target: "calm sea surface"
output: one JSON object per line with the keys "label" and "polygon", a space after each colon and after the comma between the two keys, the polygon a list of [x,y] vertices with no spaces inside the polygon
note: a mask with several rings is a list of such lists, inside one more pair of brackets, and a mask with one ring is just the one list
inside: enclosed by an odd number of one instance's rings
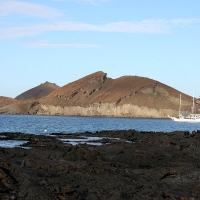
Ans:
{"label": "calm sea surface", "polygon": [[68,133],[83,132],[87,131],[94,132],[104,130],[123,130],[134,129],[138,131],[142,131],[169,132],[178,130],[187,131],[191,132],[196,130],[200,130],[200,123],[176,122],[169,119],[149,119],[127,118],[116,118],[94,117],[80,117],[58,116],[46,116],[24,115],[0,115],[0,132],[17,132],[39,134],[44,134],[65,132]]}

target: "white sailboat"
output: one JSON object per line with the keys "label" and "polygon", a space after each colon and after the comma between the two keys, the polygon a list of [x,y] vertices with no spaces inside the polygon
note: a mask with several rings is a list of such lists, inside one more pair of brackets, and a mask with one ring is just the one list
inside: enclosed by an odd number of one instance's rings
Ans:
{"label": "white sailboat", "polygon": [[181,113],[181,93],[180,95],[180,100],[179,113],[179,117],[172,117],[168,116],[174,121],[179,122],[200,122],[200,114],[194,114],[194,94],[193,96],[193,100],[192,113],[183,115]]}

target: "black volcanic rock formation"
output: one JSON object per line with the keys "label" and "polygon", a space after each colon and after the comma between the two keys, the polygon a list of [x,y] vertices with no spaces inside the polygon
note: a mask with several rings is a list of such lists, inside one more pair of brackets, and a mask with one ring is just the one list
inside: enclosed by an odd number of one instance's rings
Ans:
{"label": "black volcanic rock formation", "polygon": [[[97,133],[75,135],[71,134],[63,135],[62,133],[56,137],[15,133],[4,133],[0,134],[0,140],[24,139],[30,141],[25,145],[29,148],[0,148],[0,199],[32,199],[37,200],[41,199],[86,200],[139,200],[143,199],[147,200],[168,199],[196,200],[200,198],[200,185],[199,181],[200,173],[199,168],[200,164],[200,131],[190,134],[186,132],[159,133],[149,132],[138,132],[134,130],[127,131],[104,131]],[[61,137],[66,139],[70,136],[74,138],[80,138],[82,135],[103,137],[102,146],[93,146],[85,144],[73,146],[69,144],[65,144],[56,138]],[[113,138],[120,138],[117,141]],[[108,144],[103,143],[108,142]]]}

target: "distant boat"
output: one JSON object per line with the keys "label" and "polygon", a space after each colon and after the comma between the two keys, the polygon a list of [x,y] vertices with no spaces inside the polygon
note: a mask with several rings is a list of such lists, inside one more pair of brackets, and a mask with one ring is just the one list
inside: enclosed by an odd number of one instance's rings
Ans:
{"label": "distant boat", "polygon": [[179,113],[179,117],[173,117],[169,116],[173,121],[180,122],[200,122],[200,114],[194,114],[194,94],[193,96],[193,100],[192,113],[188,114],[186,114],[182,115],[181,112],[181,93],[180,95],[180,100]]}

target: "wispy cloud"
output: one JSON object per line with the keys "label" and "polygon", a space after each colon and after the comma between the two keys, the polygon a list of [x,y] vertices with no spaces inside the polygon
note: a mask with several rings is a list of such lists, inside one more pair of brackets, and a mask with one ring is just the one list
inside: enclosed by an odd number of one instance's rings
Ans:
{"label": "wispy cloud", "polygon": [[79,3],[87,3],[95,5],[102,3],[112,1],[110,0],[53,0],[58,2],[67,1],[70,2],[68,1]]}
{"label": "wispy cloud", "polygon": [[176,25],[185,26],[192,24],[199,23],[200,21],[200,19],[194,18],[190,18],[188,19],[175,19],[171,20],[172,24]]}
{"label": "wispy cloud", "polygon": [[72,44],[74,43],[68,44],[67,43],[61,44],[56,44],[48,43],[36,42],[32,42],[28,44],[29,47],[33,47],[46,48],[65,48],[69,47],[80,48],[99,48],[103,47],[101,45],[93,44],[74,44],[76,43]]}
{"label": "wispy cloud", "polygon": [[1,29],[0,32],[0,38],[12,38],[37,35],[44,32],[67,31],[82,31],[103,32],[113,32],[130,33],[134,33],[157,34],[166,34],[170,33],[172,28],[180,26],[188,26],[192,24],[200,23],[200,19],[181,19],[167,20],[161,19],[157,20],[153,19],[146,19],[148,20],[129,22],[116,22],[104,24],[92,24],[80,22],[59,22],[55,23],[41,24],[33,26],[16,27]]}
{"label": "wispy cloud", "polygon": [[61,15],[57,10],[50,7],[45,6],[37,4],[30,3],[17,1],[6,1],[4,0],[0,2],[0,16],[5,16],[15,14],[20,14],[32,16],[36,17],[49,18],[53,18],[57,17]]}

